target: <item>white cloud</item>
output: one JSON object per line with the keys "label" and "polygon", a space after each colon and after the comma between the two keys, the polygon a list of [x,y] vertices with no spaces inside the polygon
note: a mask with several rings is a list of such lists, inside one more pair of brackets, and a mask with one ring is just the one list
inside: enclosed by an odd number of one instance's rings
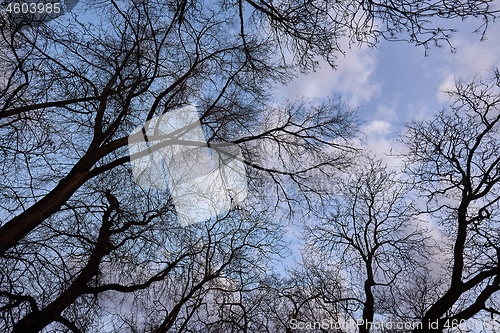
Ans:
{"label": "white cloud", "polygon": [[437,97],[439,101],[444,103],[448,101],[449,97],[446,92],[454,90],[456,78],[454,73],[450,73],[445,77],[440,86],[438,91],[437,92]]}
{"label": "white cloud", "polygon": [[360,127],[364,137],[354,140],[353,144],[373,154],[378,158],[382,160],[390,167],[398,170],[402,163],[400,156],[395,156],[403,153],[406,149],[400,141],[396,141],[395,137],[398,133],[390,122],[378,119],[367,122],[364,126]]}
{"label": "white cloud", "polygon": [[336,62],[338,66],[337,70],[332,69],[324,60],[320,60],[320,68],[315,72],[309,73],[306,75],[301,75],[286,85],[278,88],[277,95],[279,98],[292,99],[299,97],[304,97],[312,99],[324,99],[330,97],[335,94],[342,96],[346,102],[355,107],[360,105],[379,95],[380,89],[380,85],[374,78],[374,74],[376,70],[376,61],[377,50],[369,47],[354,47],[350,49],[346,47],[347,50],[345,56],[339,55]]}
{"label": "white cloud", "polygon": [[440,86],[437,96],[440,101],[448,101],[448,97],[442,91],[449,91],[454,89],[455,80],[462,79],[467,79],[477,75],[481,75],[487,73],[492,67],[500,65],[500,45],[495,38],[488,39],[488,36],[497,36],[500,32],[500,24],[491,24],[487,32],[486,39],[480,42],[480,36],[463,33],[454,37],[452,41],[456,49],[455,53],[446,55],[447,65],[440,71],[444,78]]}
{"label": "white cloud", "polygon": [[390,121],[395,119],[399,116],[398,115],[396,111],[398,100],[397,98],[392,99],[389,104],[384,103],[377,106],[376,112],[375,116],[387,121]]}
{"label": "white cloud", "polygon": [[391,125],[389,122],[382,120],[373,120],[363,127],[363,130],[367,135],[372,136],[380,136],[378,135],[384,136],[390,132],[391,130]]}

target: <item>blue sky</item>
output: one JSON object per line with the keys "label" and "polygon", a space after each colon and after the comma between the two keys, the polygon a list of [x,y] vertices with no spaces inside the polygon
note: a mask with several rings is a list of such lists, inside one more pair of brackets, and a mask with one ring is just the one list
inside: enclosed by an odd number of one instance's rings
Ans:
{"label": "blue sky", "polygon": [[350,105],[360,107],[359,116],[365,122],[362,129],[366,135],[365,142],[372,151],[383,156],[395,143],[395,139],[402,130],[405,123],[415,118],[428,118],[443,107],[446,98],[438,91],[452,88],[455,78],[469,78],[475,75],[488,73],[491,67],[500,63],[500,23],[492,23],[488,28],[485,41],[481,41],[481,34],[473,32],[481,25],[481,21],[469,19],[465,21],[456,20],[444,23],[448,26],[459,30],[450,38],[455,51],[454,53],[446,43],[441,48],[431,47],[426,57],[424,48],[404,42],[392,42],[382,41],[374,48],[354,46],[346,52],[345,57],[338,56],[338,70],[333,70],[325,64],[315,72],[299,77],[284,87],[278,87],[277,98],[282,99],[304,96],[312,100],[321,100],[330,96],[339,95]]}

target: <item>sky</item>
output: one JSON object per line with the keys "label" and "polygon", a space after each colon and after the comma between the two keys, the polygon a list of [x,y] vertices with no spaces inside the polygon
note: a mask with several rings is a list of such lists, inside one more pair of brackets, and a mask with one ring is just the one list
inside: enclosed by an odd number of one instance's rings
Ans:
{"label": "sky", "polygon": [[[354,46],[337,59],[338,68],[334,70],[324,62],[322,67],[315,72],[300,76],[286,85],[278,87],[276,91],[276,99],[283,100],[304,97],[317,102],[335,96],[339,96],[352,107],[358,107],[358,117],[362,120],[363,144],[373,153],[382,159],[390,166],[397,168],[402,163],[398,157],[390,156],[391,150],[395,153],[404,151],[404,147],[396,139],[404,130],[404,124],[413,120],[430,119],[446,105],[447,99],[442,91],[453,89],[455,79],[469,79],[476,75],[485,75],[495,65],[500,66],[500,22],[491,23],[482,42],[480,34],[474,32],[481,24],[481,20],[451,21],[448,26],[459,30],[452,35],[451,42],[454,53],[447,44],[440,48],[431,47],[426,54],[425,49],[405,42],[395,42],[381,41],[375,48]],[[288,229],[287,240],[294,244],[291,248],[292,254],[282,265],[290,267],[301,260],[300,247],[301,231],[292,226]]]}
{"label": "sky", "polygon": [[419,47],[405,42],[395,42],[381,41],[375,48],[354,46],[338,59],[338,67],[335,71],[325,63],[315,72],[301,76],[284,86],[278,87],[276,95],[280,100],[300,96],[319,101],[330,96],[339,96],[350,105],[359,108],[358,114],[364,123],[361,128],[365,135],[364,141],[368,148],[378,155],[385,158],[388,164],[397,162],[385,156],[392,148],[397,149],[395,140],[404,127],[405,123],[414,119],[427,119],[443,108],[446,98],[440,91],[453,88],[454,80],[461,78],[468,79],[476,75],[485,74],[495,65],[500,65],[500,22],[490,24],[486,34],[486,40],[481,41],[481,34],[473,32],[481,25],[481,21],[469,19],[465,21],[457,20],[446,24],[458,30],[452,35],[451,42],[456,51],[452,52],[449,46],[433,47],[426,53],[423,47]]}

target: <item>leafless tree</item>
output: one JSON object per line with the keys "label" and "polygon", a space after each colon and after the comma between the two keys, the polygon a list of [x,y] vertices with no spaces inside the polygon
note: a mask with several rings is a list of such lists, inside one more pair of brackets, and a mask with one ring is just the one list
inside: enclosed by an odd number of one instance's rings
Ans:
{"label": "leafless tree", "polygon": [[391,171],[379,161],[367,156],[363,162],[346,170],[346,175],[334,188],[336,193],[329,208],[320,207],[317,222],[308,221],[306,226],[308,247],[306,251],[308,256],[318,257],[337,264],[343,271],[346,288],[351,288],[351,293],[344,298],[353,304],[351,314],[355,315],[358,308],[363,322],[359,327],[359,332],[369,332],[376,314],[380,316],[387,315],[382,311],[385,302],[395,303],[395,299],[388,300],[394,293],[394,289],[405,282],[403,277],[418,268],[418,259],[426,256],[426,233],[425,226],[417,220],[417,215],[410,196],[410,189],[401,178],[401,174]]}
{"label": "leafless tree", "polygon": [[500,76],[498,70],[494,70],[489,78],[476,77],[469,81],[458,81],[455,90],[449,92],[450,107],[443,109],[433,120],[410,123],[404,139],[410,149],[407,160],[407,170],[414,178],[421,191],[422,196],[427,198],[427,211],[439,227],[443,241],[442,246],[448,255],[441,263],[444,276],[440,279],[444,284],[443,289],[438,298],[427,308],[423,317],[424,331],[428,323],[439,321],[439,326],[435,331],[441,331],[465,320],[486,314],[496,318],[499,313],[495,295],[500,288],[499,243],[500,159],[500,114],[499,110],[500,96]]}

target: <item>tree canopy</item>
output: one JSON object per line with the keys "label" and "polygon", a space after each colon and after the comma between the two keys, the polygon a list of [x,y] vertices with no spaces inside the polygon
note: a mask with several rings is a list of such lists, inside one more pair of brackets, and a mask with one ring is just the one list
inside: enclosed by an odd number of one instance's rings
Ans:
{"label": "tree canopy", "polygon": [[[498,131],[498,72],[492,80],[459,83],[451,108],[438,114],[433,121],[410,124],[403,140],[409,148],[403,177],[366,155],[352,140],[360,132],[356,111],[332,95],[322,104],[300,99],[278,104],[273,99],[273,88],[298,74],[316,69],[319,58],[336,67],[336,57],[343,52],[341,39],[374,45],[381,40],[404,40],[427,47],[449,42],[452,18],[481,17],[484,30],[497,14],[489,1],[226,1],[158,1],[114,0],[110,1],[80,1],[81,14],[67,13],[49,21],[22,20],[3,10],[0,17],[0,173],[0,330],[8,332],[291,332],[290,320],[310,323],[327,317],[339,321],[359,317],[369,321],[381,315],[428,323],[439,319],[439,332],[448,320],[468,319],[482,313],[500,314],[495,297],[500,277],[497,223],[499,170]],[[183,228],[179,224],[171,190],[139,187],[134,178],[128,146],[130,132],[150,121],[187,105],[196,106],[207,147],[234,145],[241,149],[248,185],[248,198],[215,217]],[[425,259],[436,247],[421,228],[411,229],[422,214],[431,214],[448,238],[442,250],[450,256],[435,279],[427,278]],[[279,272],[273,268],[289,251],[284,238],[288,224],[303,218],[311,245],[304,251],[304,263],[291,272]],[[420,212],[410,202],[419,189],[429,198],[427,207]],[[351,285],[345,282],[345,268],[356,262],[359,268]],[[160,149],[172,141],[152,140],[148,149]],[[411,278],[402,278],[403,269],[424,283],[412,285]],[[425,292],[423,300],[410,296]]]}

